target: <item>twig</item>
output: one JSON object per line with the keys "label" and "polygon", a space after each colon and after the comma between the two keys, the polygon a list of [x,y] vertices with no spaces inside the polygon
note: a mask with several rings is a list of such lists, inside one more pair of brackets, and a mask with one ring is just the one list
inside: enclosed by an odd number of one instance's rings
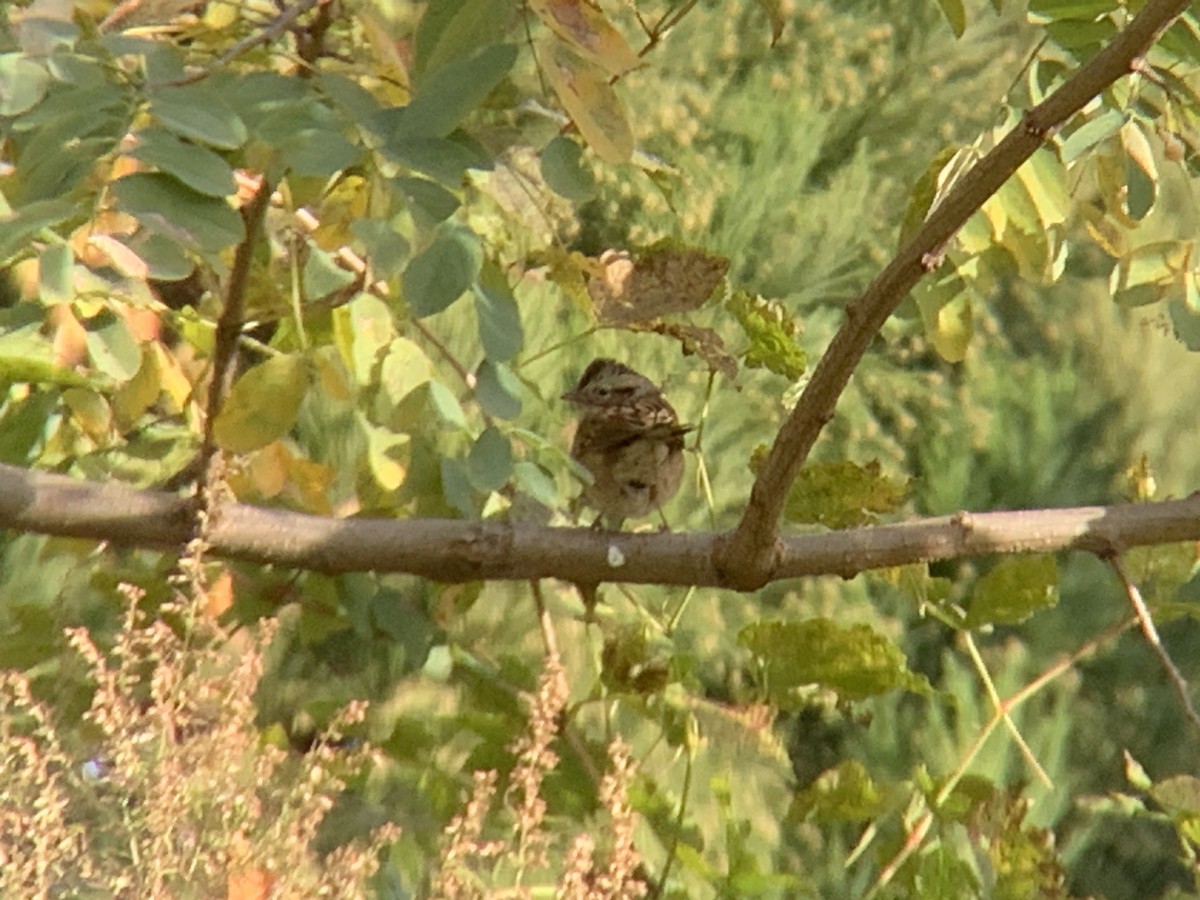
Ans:
{"label": "twig", "polygon": [[180,86],[193,83],[209,76],[255,46],[272,42],[291,27],[299,17],[319,4],[327,4],[331,0],[300,0],[295,5],[287,8],[258,31],[238,41],[228,50],[207,67],[166,83],[166,86]]}
{"label": "twig", "polygon": [[[404,572],[448,583],[481,580],[522,580],[549,577],[575,582],[636,583],[738,588],[712,561],[725,536],[709,533],[656,533],[602,532],[587,528],[547,527],[521,522],[438,519],[341,519],[229,502],[211,536],[213,555],[332,574],[356,571]],[[917,562],[1023,552],[1053,552],[1070,549],[1101,553],[1107,548],[1200,540],[1200,495],[1185,499],[1069,509],[966,514],[881,526],[790,537],[781,541],[778,579],[830,574],[848,577],[862,571]],[[139,489],[115,482],[92,483],[62,475],[0,464],[0,529],[85,538],[147,548],[173,548],[189,538],[189,505],[174,493]]]}
{"label": "twig", "polygon": [[1158,656],[1174,689],[1179,697],[1186,716],[1200,730],[1200,717],[1191,700],[1187,682],[1163,644],[1158,633],[1151,614],[1143,599],[1139,589],[1129,576],[1119,553],[1107,554],[1107,561],[1123,585],[1145,639]]}
{"label": "twig", "polygon": [[216,450],[214,427],[233,378],[238,345],[244,320],[245,298],[254,251],[261,232],[264,218],[273,189],[266,178],[262,177],[255,193],[241,211],[245,226],[245,237],[237,247],[221,312],[216,322],[211,381],[207,401],[202,444],[198,459],[201,483]]}
{"label": "twig", "polygon": [[1053,782],[1043,768],[1012,720],[1007,702],[1001,699],[971,634],[968,630],[963,636],[968,652],[984,686],[994,710],[994,716],[1001,719],[1030,767],[1046,788],[1053,789]]}
{"label": "twig", "polygon": [[[1134,624],[1132,617],[1115,625],[1085,643],[1069,656],[1051,665],[1038,676],[1001,703],[1003,710],[1010,712],[1034,695],[1053,680],[1068,671],[1103,645],[1114,639]],[[926,807],[909,831],[901,848],[883,867],[871,887],[864,895],[864,900],[875,897],[895,876],[905,861],[918,850],[935,817],[935,811]],[[945,804],[1004,715],[998,707],[961,757],[953,772],[946,778],[933,801],[936,808]],[[856,845],[847,864],[862,856],[871,841],[880,831],[875,827],[873,831]]]}
{"label": "twig", "polygon": [[1150,0],[1122,32],[1042,103],[1034,108],[981,160],[966,173],[903,248],[846,311],[846,321],[831,342],[761,466],[739,524],[725,542],[718,565],[744,590],[757,589],[771,577],[778,559],[777,526],[788,490],[825,424],[832,418],[839,397],[880,328],[917,282],[928,273],[931,255],[946,244],[978,209],[1038,150],[1052,133],[1102,91],[1134,69],[1134,60],[1143,55],[1165,28],[1189,6],[1188,0]]}

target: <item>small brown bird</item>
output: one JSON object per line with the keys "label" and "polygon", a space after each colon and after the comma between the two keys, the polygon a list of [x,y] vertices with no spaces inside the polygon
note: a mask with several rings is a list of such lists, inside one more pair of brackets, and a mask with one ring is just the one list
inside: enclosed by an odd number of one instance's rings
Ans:
{"label": "small brown bird", "polygon": [[595,359],[584,371],[577,385],[561,397],[580,408],[580,419],[571,450],[572,456],[591,472],[594,482],[583,489],[583,499],[600,512],[602,518],[611,528],[619,528],[623,519],[641,517],[659,509],[677,493],[683,476],[683,437],[692,427],[680,425],[675,411],[656,385],[638,372],[611,359]]}

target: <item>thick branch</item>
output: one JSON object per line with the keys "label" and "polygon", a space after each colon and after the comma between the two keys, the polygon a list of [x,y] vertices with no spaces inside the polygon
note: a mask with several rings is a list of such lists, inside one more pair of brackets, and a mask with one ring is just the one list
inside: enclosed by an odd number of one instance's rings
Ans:
{"label": "thick branch", "polygon": [[1188,0],[1151,0],[1114,40],[1041,104],[1030,111],[1021,123],[965,175],[902,250],[847,310],[847,321],[833,339],[761,467],[743,517],[723,551],[719,566],[747,590],[760,584],[774,567],[772,556],[780,552],[775,536],[785,496],[824,425],[831,418],[837,401],[874,336],[911,289],[930,269],[929,260],[937,258],[948,241],[1042,144],[1045,139],[1109,85],[1134,69],[1134,61],[1146,52],[1162,31],[1189,6]]}
{"label": "thick branch", "polygon": [[[436,520],[336,519],[230,503],[219,506],[208,535],[210,555],[330,573],[358,571],[404,572],[445,582],[554,578],[580,583],[620,582],[738,588],[743,582],[718,567],[716,557],[729,535],[705,533],[615,533],[503,523]],[[1199,492],[1185,500],[1069,509],[967,514],[784,539],[766,581],[831,574],[847,577],[875,568],[977,555],[1079,549],[1107,555],[1134,546],[1200,539],[1200,496]],[[0,464],[0,529],[87,538],[121,545],[176,550],[192,537],[192,514],[188,500],[166,492],[140,490],[115,483],[96,484]]]}

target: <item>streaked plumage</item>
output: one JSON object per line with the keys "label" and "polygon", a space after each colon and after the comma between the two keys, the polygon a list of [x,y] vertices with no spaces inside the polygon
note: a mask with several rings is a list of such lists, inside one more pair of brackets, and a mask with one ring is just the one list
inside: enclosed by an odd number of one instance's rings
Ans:
{"label": "streaked plumage", "polygon": [[678,492],[683,474],[683,436],[692,428],[680,425],[674,409],[651,380],[615,360],[600,358],[589,365],[574,388],[562,396],[580,409],[580,420],[570,453],[593,474],[593,484],[584,487],[583,499],[598,511],[611,527],[618,527],[623,519],[645,516],[660,508]]}

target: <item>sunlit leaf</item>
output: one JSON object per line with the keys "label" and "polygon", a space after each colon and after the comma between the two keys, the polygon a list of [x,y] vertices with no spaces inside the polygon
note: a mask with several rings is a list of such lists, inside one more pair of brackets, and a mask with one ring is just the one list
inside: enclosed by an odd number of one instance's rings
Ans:
{"label": "sunlit leaf", "polygon": [[1110,287],[1114,300],[1125,306],[1137,306],[1160,301],[1170,296],[1181,294],[1183,285],[1195,264],[1195,247],[1193,241],[1163,241],[1144,245],[1134,249],[1119,260],[1110,277]]}
{"label": "sunlit leaf", "polygon": [[948,362],[961,362],[965,357],[973,336],[973,319],[970,298],[964,289],[947,300],[934,284],[919,292],[916,297],[926,334],[936,351]]}
{"label": "sunlit leaf", "polygon": [[442,423],[454,429],[466,429],[467,425],[466,417],[461,405],[453,392],[440,381],[434,379],[429,382],[429,400],[431,406]]}
{"label": "sunlit leaf", "polygon": [[639,65],[641,61],[618,30],[606,19],[600,8],[584,0],[528,0],[529,6],[543,23],[558,37],[569,44],[574,51],[603,70],[608,77],[620,76]]}
{"label": "sunlit leaf", "polygon": [[234,384],[214,424],[214,434],[218,444],[232,453],[246,453],[263,446],[287,433],[294,425],[301,403],[308,389],[308,369],[306,360],[301,355],[280,355],[246,371]]}
{"label": "sunlit leaf", "polygon": [[1121,129],[1121,145],[1128,157],[1126,172],[1126,201],[1123,206],[1134,221],[1140,221],[1147,216],[1154,207],[1154,201],[1158,196],[1158,164],[1154,159],[1154,153],[1145,134],[1136,122],[1127,122]]}
{"label": "sunlit leaf", "polygon": [[433,374],[432,362],[419,346],[407,338],[397,337],[391,341],[383,360],[380,372],[380,385],[386,393],[390,404],[395,407],[413,390],[429,381]]}
{"label": "sunlit leaf", "polygon": [[390,345],[396,334],[396,330],[391,311],[383,301],[373,295],[364,293],[358,295],[349,303],[335,311],[334,318],[335,341],[341,356],[359,384],[371,384],[375,376],[374,368],[383,350]]}
{"label": "sunlit leaf", "polygon": [[37,105],[42,99],[50,82],[50,75],[45,69],[21,53],[0,53],[0,116],[7,117],[20,115]]}

